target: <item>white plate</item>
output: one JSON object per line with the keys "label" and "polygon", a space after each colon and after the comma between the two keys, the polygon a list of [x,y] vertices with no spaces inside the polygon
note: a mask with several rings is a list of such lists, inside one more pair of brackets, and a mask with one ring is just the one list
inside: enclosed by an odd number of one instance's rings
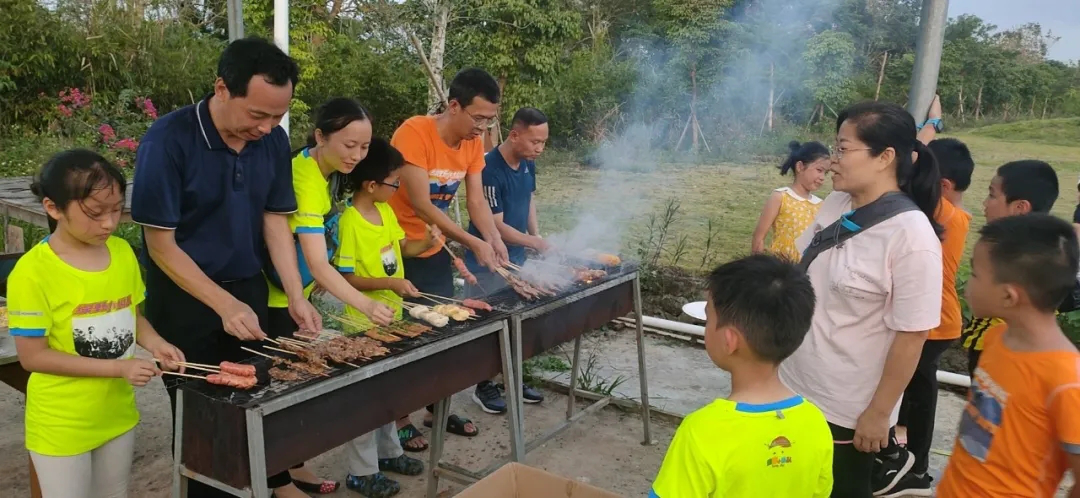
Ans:
{"label": "white plate", "polygon": [[706,321],[706,313],[705,311],[706,301],[698,301],[685,304],[682,308],[683,312],[688,315],[699,320]]}

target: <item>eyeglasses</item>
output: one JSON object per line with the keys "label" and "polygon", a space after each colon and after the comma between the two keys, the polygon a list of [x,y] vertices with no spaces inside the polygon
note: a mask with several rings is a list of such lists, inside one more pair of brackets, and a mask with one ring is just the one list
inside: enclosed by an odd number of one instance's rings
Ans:
{"label": "eyeglasses", "polygon": [[388,183],[381,181],[379,181],[375,183],[382,185],[390,187],[395,189],[395,190],[399,188],[400,186],[400,181],[396,183]]}
{"label": "eyeglasses", "polygon": [[474,115],[462,107],[461,110],[472,119],[475,125],[479,127],[485,127],[491,125],[497,117],[485,117],[481,116],[479,117]]}
{"label": "eyeglasses", "polygon": [[830,146],[829,149],[830,157],[835,160],[839,160],[842,159],[843,155],[848,152],[861,151],[865,151],[874,150],[871,148],[851,148],[836,146]]}

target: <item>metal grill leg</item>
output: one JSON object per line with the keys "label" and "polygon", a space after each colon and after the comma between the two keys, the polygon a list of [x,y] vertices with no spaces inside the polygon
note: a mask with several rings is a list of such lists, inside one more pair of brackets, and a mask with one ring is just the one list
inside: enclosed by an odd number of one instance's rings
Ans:
{"label": "metal grill leg", "polygon": [[[514,373],[516,377],[511,381],[505,381],[507,384],[516,383],[515,389],[520,391],[524,383],[523,370],[522,339],[522,321],[520,315],[514,315],[511,320],[511,331],[513,350],[513,355]],[[512,397],[511,402],[515,404],[517,408],[517,413],[518,427],[522,438],[524,438],[525,423],[524,418],[524,407],[523,392],[519,392],[515,401]],[[524,453],[524,445],[522,450]]]}
{"label": "metal grill leg", "polygon": [[504,321],[504,326],[500,334],[500,341],[504,382],[506,386],[506,393],[509,399],[508,407],[509,411],[508,415],[509,419],[508,423],[511,442],[511,460],[517,462],[524,462],[525,452],[525,447],[522,424],[523,418],[521,411],[523,396],[521,389],[523,380],[520,373],[520,353],[514,358],[511,351],[511,342],[508,324]]}
{"label": "metal grill leg", "polygon": [[574,342],[574,350],[572,360],[568,394],[569,393],[567,406],[566,419],[568,420],[574,415],[575,407],[577,380],[579,373],[580,364],[581,336],[577,336]]}
{"label": "metal grill leg", "polygon": [[450,403],[449,397],[436,402],[433,417],[433,423],[432,438],[430,448],[430,459],[428,472],[427,489],[427,498],[435,498],[438,492],[439,478],[439,467],[442,455],[446,431],[446,419],[448,415]]}
{"label": "metal grill leg", "polygon": [[172,494],[173,498],[187,498],[188,478],[182,475],[180,471],[181,466],[183,417],[183,391],[177,388],[176,395],[176,411],[174,417],[174,454],[173,475]]}
{"label": "metal grill leg", "polygon": [[254,410],[247,410],[246,415],[249,459],[250,463],[250,469],[251,487],[254,498],[270,498],[270,492],[267,481],[265,446],[262,415]]}
{"label": "metal grill leg", "polygon": [[645,357],[642,315],[642,307],[640,278],[638,277],[633,280],[633,289],[634,309],[636,321],[636,334],[641,397],[642,415],[644,438],[643,445],[649,445],[654,444],[651,437],[650,418],[650,409],[648,393],[647,372]]}

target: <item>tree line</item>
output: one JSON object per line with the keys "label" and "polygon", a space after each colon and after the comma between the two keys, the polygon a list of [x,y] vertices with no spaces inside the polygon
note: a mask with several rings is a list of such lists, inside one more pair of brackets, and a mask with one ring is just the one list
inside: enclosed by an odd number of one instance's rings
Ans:
{"label": "tree line", "polygon": [[[771,140],[830,122],[844,105],[865,98],[905,103],[913,64],[921,0],[290,0],[290,50],[303,70],[291,113],[295,139],[311,127],[308,111],[330,96],[358,96],[373,112],[377,133],[387,135],[407,116],[438,108],[443,84],[460,68],[477,65],[490,71],[504,87],[504,119],[523,104],[539,107],[550,115],[555,145],[570,147],[594,144],[617,135],[630,126],[645,125],[650,143],[661,148],[713,152]],[[225,0],[0,0],[0,25],[15,27],[0,33],[0,133],[31,133],[48,130],[55,117],[55,96],[67,88],[80,88],[100,101],[133,94],[149,96],[162,113],[199,99],[212,85],[217,57],[228,40]],[[1058,40],[1035,23],[1003,30],[971,15],[949,19],[938,89],[947,115],[953,124],[1080,115],[1080,65],[1046,59],[1047,49]],[[243,0],[245,35],[272,36],[273,0]]]}

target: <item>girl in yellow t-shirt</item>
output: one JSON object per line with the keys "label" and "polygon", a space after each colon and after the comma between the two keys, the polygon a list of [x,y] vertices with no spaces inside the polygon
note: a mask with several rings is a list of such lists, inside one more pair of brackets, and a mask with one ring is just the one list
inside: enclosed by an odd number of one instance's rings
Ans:
{"label": "girl in yellow t-shirt", "polygon": [[126,182],[121,172],[96,152],[73,149],[53,156],[44,166],[30,188],[49,215],[51,234],[20,257],[8,280],[9,325],[22,367],[31,373],[28,383],[25,419],[26,445],[31,455],[44,498],[126,496],[132,458],[134,428],[139,419],[132,386],[142,386],[161,373],[154,361],[134,358],[134,343],[142,346],[167,370],[182,370],[183,352],[162,339],[138,310],[145,293],[136,256],[125,240],[112,236],[124,207]]}
{"label": "girl in yellow t-shirt", "polygon": [[[828,148],[818,142],[813,141],[802,144],[794,141],[789,144],[790,155],[780,167],[780,174],[785,175],[790,170],[794,176],[791,185],[774,190],[766,202],[752,237],[752,253],[760,253],[766,251],[793,261],[801,260],[801,255],[795,247],[795,241],[815,218],[821,199],[813,194],[823,183],[830,164]],[[771,229],[773,239],[766,250],[765,237]]]}

